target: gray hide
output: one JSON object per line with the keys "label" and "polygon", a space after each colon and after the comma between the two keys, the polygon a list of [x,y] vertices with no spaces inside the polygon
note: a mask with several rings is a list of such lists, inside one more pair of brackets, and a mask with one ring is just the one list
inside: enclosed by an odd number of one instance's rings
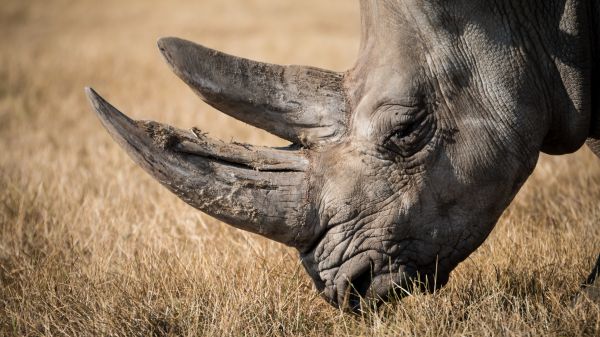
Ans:
{"label": "gray hide", "polygon": [[175,194],[194,207],[239,228],[257,233],[298,249],[303,264],[323,297],[334,305],[359,311],[361,299],[378,303],[409,292],[415,285],[429,290],[444,285],[453,269],[482,243],[535,166],[540,151],[555,154],[574,152],[588,139],[598,154],[599,122],[597,59],[599,10],[596,2],[588,0],[523,1],[519,0],[404,0],[361,1],[362,38],[357,64],[344,74],[309,67],[272,65],[230,56],[178,38],[160,39],[159,47],[169,65],[204,101],[231,116],[291,141],[289,148],[272,149],[212,140],[197,130],[183,131],[154,122],[131,121],[89,88],[88,94],[104,126],[137,163]]}

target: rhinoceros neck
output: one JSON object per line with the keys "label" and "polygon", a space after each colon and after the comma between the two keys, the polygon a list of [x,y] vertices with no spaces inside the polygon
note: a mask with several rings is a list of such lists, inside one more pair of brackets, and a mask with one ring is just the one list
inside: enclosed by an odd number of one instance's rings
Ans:
{"label": "rhinoceros neck", "polygon": [[[509,46],[525,59],[525,69],[520,69],[537,79],[536,100],[543,102],[541,111],[547,132],[541,151],[552,154],[572,153],[581,147],[589,134],[593,105],[592,96],[599,96],[591,93],[592,81],[592,69],[595,65],[592,46],[600,43],[589,43],[593,34],[598,38],[598,0],[541,0],[537,1],[509,0],[481,1],[477,0],[447,1],[436,0],[414,1],[383,0],[379,1],[361,0],[362,21],[362,38],[358,64],[370,66],[376,58],[388,60],[400,50],[417,50],[422,45],[422,50],[437,50],[441,44],[438,37],[447,37],[451,41],[465,41],[465,31],[474,26],[487,35],[485,41],[476,36],[466,42],[476,47],[474,57],[485,57],[485,53],[477,53],[477,47],[494,42],[500,47]],[[594,7],[592,16],[595,22],[590,17],[590,6]]]}
{"label": "rhinoceros neck", "polygon": [[589,132],[592,107],[591,87],[593,62],[591,37],[592,31],[590,16],[590,2],[597,7],[596,0],[583,1],[577,0],[531,1],[504,0],[505,8],[513,23],[512,29],[518,32],[519,41],[532,59],[537,61],[540,86],[545,90],[544,96],[548,107],[548,115],[549,127],[541,151],[551,154],[562,154],[574,152],[583,145]]}
{"label": "rhinoceros neck", "polygon": [[588,144],[594,143],[595,153],[600,157],[600,2],[596,0],[590,0],[592,8],[590,12],[591,13],[592,39],[592,65],[593,69],[591,90],[592,94],[592,118]]}
{"label": "rhinoceros neck", "polygon": [[592,39],[594,55],[594,60],[596,60],[595,64],[600,67],[598,60],[600,60],[600,53],[599,55],[600,49],[600,3],[596,0],[590,0],[591,6],[591,18],[590,20],[592,28]]}
{"label": "rhinoceros neck", "polygon": [[544,138],[541,151],[550,154],[562,154],[574,152],[584,144],[590,127],[590,119],[592,107],[591,79],[592,57],[590,11],[590,3],[596,3],[598,0],[545,0],[541,1],[499,0],[494,2],[495,6],[493,11],[503,18],[504,24],[509,27],[512,42],[516,48],[522,51],[529,72],[536,77],[538,94],[546,122],[547,133]]}

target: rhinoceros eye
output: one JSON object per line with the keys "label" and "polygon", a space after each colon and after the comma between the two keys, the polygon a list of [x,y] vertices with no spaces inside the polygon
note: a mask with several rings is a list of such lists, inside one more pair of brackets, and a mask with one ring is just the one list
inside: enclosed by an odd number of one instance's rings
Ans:
{"label": "rhinoceros eye", "polygon": [[384,147],[393,152],[404,157],[410,157],[422,149],[431,138],[432,133],[432,119],[430,114],[423,110],[415,114],[410,118],[397,126],[388,137],[385,142]]}

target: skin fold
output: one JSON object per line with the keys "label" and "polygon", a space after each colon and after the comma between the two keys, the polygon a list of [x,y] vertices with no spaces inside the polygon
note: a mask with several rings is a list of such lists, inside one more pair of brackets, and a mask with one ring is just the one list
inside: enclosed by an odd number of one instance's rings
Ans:
{"label": "skin fold", "polygon": [[563,0],[541,1],[407,0],[361,1],[362,42],[355,67],[342,74],[310,67],[266,64],[232,56],[178,38],[164,38],[157,43],[168,64],[204,101],[231,116],[290,141],[291,146],[281,149],[258,148],[245,144],[228,144],[209,138],[198,130],[182,131],[154,122],[132,121],[89,88],[88,95],[103,124],[139,165],[190,205],[236,227],[260,234],[295,248],[321,295],[333,305],[358,312],[362,306],[402,297],[416,287],[431,290],[445,285],[452,270],[483,242],[535,166],[540,152],[562,154],[577,151],[586,141],[598,155],[598,124],[597,86],[598,6],[590,1]]}

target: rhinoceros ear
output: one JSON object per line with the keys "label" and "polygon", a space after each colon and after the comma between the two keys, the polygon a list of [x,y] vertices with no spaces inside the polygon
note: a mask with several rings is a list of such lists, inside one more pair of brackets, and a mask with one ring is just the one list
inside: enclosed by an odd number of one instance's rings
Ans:
{"label": "rhinoceros ear", "polygon": [[296,66],[283,66],[257,62],[229,55],[177,38],[163,38],[158,41],[159,48],[174,72],[184,81],[207,103],[228,115],[269,132],[294,143],[301,144],[308,147],[336,140],[345,132],[346,106],[345,91],[343,87],[343,74],[310,67]]}
{"label": "rhinoceros ear", "polygon": [[[600,158],[600,99],[596,96],[594,96],[592,111],[590,131],[586,142],[589,148]],[[600,89],[600,85],[593,88],[597,93]]]}

